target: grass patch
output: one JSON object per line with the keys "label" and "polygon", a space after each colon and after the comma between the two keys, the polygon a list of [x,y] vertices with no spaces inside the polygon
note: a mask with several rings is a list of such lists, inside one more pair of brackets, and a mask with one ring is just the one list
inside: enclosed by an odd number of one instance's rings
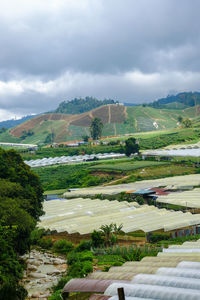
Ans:
{"label": "grass patch", "polygon": [[122,162],[115,161],[115,163],[109,164],[103,164],[95,166],[90,167],[90,169],[97,170],[104,170],[129,171],[138,169],[143,168],[157,166],[165,165],[169,165],[171,163],[165,162],[147,161],[140,161],[128,160],[130,161]]}

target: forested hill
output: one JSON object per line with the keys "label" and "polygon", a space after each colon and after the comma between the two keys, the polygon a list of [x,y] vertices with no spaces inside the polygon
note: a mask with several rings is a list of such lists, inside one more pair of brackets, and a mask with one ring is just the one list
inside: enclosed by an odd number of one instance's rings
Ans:
{"label": "forested hill", "polygon": [[167,97],[163,98],[157,100],[152,103],[148,104],[148,106],[155,108],[159,108],[176,109],[182,109],[195,106],[198,105],[200,105],[200,92],[183,92],[176,95],[168,95]]}
{"label": "forested hill", "polygon": [[73,100],[69,101],[64,101],[60,103],[58,107],[54,112],[55,113],[74,114],[80,114],[86,112],[104,105],[117,103],[117,102],[111,99],[99,100],[95,98],[91,97],[86,97],[84,98],[74,98]]}

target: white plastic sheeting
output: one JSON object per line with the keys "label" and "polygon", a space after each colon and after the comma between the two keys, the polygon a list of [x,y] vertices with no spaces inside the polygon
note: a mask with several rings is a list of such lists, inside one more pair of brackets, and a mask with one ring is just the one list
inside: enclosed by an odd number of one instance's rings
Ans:
{"label": "white plastic sheeting", "polygon": [[25,163],[31,167],[39,167],[51,165],[60,164],[67,164],[80,163],[85,162],[85,161],[94,159],[95,157],[101,160],[102,159],[120,158],[125,157],[125,154],[117,153],[106,153],[100,154],[102,153],[98,154],[85,155],[73,156],[65,156],[50,158],[37,159],[35,160],[25,161]]}
{"label": "white plastic sheeting", "polygon": [[98,194],[109,195],[119,194],[120,192],[124,192],[133,190],[137,190],[150,188],[161,187],[165,187],[168,189],[175,190],[184,188],[188,188],[188,186],[193,187],[200,186],[200,175],[198,174],[190,174],[192,175],[176,176],[159,179],[138,181],[132,183],[115,185],[106,186],[102,186],[87,188],[83,188],[76,191],[66,193],[63,195],[67,198],[74,197],[78,197],[94,195]]}
{"label": "white plastic sheeting", "polygon": [[[136,297],[126,297],[126,299],[124,300],[154,300],[152,299],[148,298],[144,298],[138,297],[140,298]],[[119,297],[117,296],[112,296],[112,297],[108,299],[110,300],[119,300]]]}
{"label": "white plastic sheeting", "polygon": [[95,199],[93,200],[80,198],[76,198],[72,200],[53,200],[44,202],[43,208],[45,212],[45,215],[41,217],[40,227],[61,232],[67,231],[69,233],[74,233],[87,234],[95,230],[99,229],[101,225],[110,224],[111,220],[118,225],[123,224],[123,231],[127,233],[136,231],[151,232],[157,230],[162,230],[167,231],[200,224],[200,214],[193,215],[190,213],[184,213],[180,211],[170,211],[166,209],[159,209],[153,206],[144,205],[140,207],[136,202],[131,202],[129,203],[125,201],[121,202]]}
{"label": "white plastic sheeting", "polygon": [[195,269],[199,269],[200,271],[200,262],[183,261],[181,262],[177,265],[177,268],[184,268]]}
{"label": "white plastic sheeting", "polygon": [[153,299],[168,300],[198,300],[200,299],[200,295],[199,290],[190,289],[178,288],[170,287],[160,286],[141,284],[128,284],[112,283],[106,290],[104,294],[112,296],[117,295],[117,289],[121,287],[123,287],[124,288],[125,296],[130,297],[140,297]]}
{"label": "white plastic sheeting", "polygon": [[181,248],[183,249],[179,248],[181,249],[163,249],[163,252],[170,253],[170,252],[173,253],[194,253],[192,252],[196,253],[200,253],[200,248],[187,248],[189,249]]}
{"label": "white plastic sheeting", "polygon": [[186,278],[171,276],[166,276],[147,274],[137,274],[132,281],[132,283],[152,285],[164,286],[168,287],[172,287],[189,289],[193,289],[200,290],[200,280],[198,279],[190,278]]}
{"label": "white plastic sheeting", "polygon": [[156,200],[156,202],[168,204],[178,205],[186,207],[195,208],[200,208],[200,197],[199,199],[200,192],[200,188],[195,188],[195,189],[187,191],[176,193],[171,193],[168,195],[163,196],[159,196]]}
{"label": "white plastic sheeting", "polygon": [[185,268],[168,268],[162,267],[164,268],[159,268],[156,273],[156,274],[161,275],[174,276],[178,277],[182,277],[195,278],[200,279],[200,270]]}
{"label": "white plastic sheeting", "polygon": [[165,149],[161,150],[162,149],[154,150],[148,150],[143,152],[144,155],[161,156],[178,156],[199,157],[200,155],[200,148],[194,149],[187,148],[185,149],[173,149],[169,150]]}

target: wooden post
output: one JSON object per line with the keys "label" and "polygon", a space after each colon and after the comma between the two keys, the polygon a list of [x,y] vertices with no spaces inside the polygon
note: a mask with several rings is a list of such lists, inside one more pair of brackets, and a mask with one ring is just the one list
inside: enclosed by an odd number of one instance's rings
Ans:
{"label": "wooden post", "polygon": [[122,288],[118,288],[118,296],[119,300],[125,300],[125,298],[124,289]]}

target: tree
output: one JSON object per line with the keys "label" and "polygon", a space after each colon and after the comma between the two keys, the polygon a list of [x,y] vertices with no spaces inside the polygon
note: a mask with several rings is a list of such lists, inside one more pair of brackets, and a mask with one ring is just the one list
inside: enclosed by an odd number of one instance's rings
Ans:
{"label": "tree", "polygon": [[188,119],[184,119],[182,122],[182,123],[186,129],[187,128],[188,128],[192,126],[192,121],[191,120],[187,118]]}
{"label": "tree", "polygon": [[131,156],[130,155],[135,153],[139,153],[139,146],[136,142],[136,139],[132,137],[128,139],[125,142],[125,153],[127,156]]}
{"label": "tree", "polygon": [[90,131],[92,139],[95,140],[101,137],[103,128],[103,124],[100,118],[94,118],[91,123],[90,127]]}
{"label": "tree", "polygon": [[178,122],[181,123],[182,123],[183,119],[183,118],[180,114],[178,117]]}
{"label": "tree", "polygon": [[120,234],[122,232],[123,224],[120,224],[118,227],[116,223],[114,223],[113,226],[113,230],[115,234]]}
{"label": "tree", "polygon": [[19,254],[24,254],[30,247],[30,235],[35,226],[37,221],[44,211],[42,211],[43,191],[38,176],[31,171],[30,167],[26,165],[20,155],[16,151],[12,150],[6,151],[0,148],[0,299],[17,300],[21,300],[25,298],[27,294],[23,287],[19,284],[19,280],[23,277],[23,265],[19,258]]}
{"label": "tree", "polygon": [[104,244],[104,240],[102,236],[102,232],[94,230],[91,235],[92,245],[94,248],[100,247]]}
{"label": "tree", "polygon": [[110,225],[102,225],[100,228],[100,229],[102,232],[104,237],[104,241],[105,245],[108,245],[108,247],[111,243],[111,238],[113,233],[114,225],[112,222]]}
{"label": "tree", "polygon": [[89,138],[89,136],[87,135],[83,135],[82,138],[84,142],[88,142]]}

